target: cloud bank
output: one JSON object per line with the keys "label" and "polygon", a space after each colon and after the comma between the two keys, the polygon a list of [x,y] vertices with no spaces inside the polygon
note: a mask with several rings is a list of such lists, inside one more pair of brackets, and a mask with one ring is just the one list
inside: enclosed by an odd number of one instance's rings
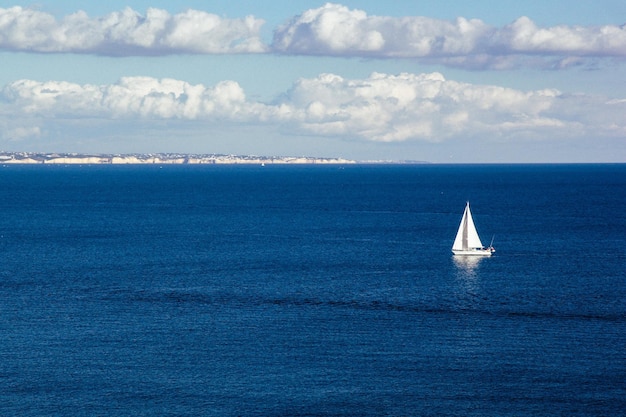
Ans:
{"label": "cloud bank", "polygon": [[521,17],[505,27],[493,27],[480,20],[460,17],[452,21],[434,19],[426,17],[405,17],[369,16],[365,11],[348,8],[339,4],[328,3],[322,7],[308,10],[275,29],[272,44],[265,44],[259,36],[264,20],[250,16],[238,19],[227,19],[200,10],[190,10],[173,15],[164,10],[151,8],[143,15],[129,8],[98,18],[90,18],[85,12],[78,12],[58,20],[51,14],[18,6],[0,10],[0,49],[44,53],[77,53],[118,56],[182,54],[270,53],[296,55],[317,55],[378,58],[402,58],[476,69],[480,68],[503,69],[521,65],[560,68],[576,65],[595,59],[607,58],[622,59],[626,58],[626,26],[607,25],[595,27],[563,25],[545,28],[538,27],[529,17]]}
{"label": "cloud bank", "polygon": [[20,80],[7,85],[0,91],[0,118],[5,129],[23,136],[30,131],[43,136],[45,121],[63,121],[96,119],[113,124],[120,120],[157,121],[191,120],[206,124],[261,125],[279,130],[288,135],[302,134],[362,141],[385,142],[419,141],[426,142],[442,142],[452,139],[471,140],[477,138],[496,140],[530,139],[543,140],[600,136],[622,138],[626,135],[626,101],[587,95],[568,95],[555,90],[523,91],[491,85],[477,85],[448,80],[439,73],[393,75],[376,73],[365,79],[346,79],[334,74],[322,74],[315,78],[300,79],[271,104],[249,100],[239,84],[233,81],[223,81],[211,87],[177,80],[146,77],[128,77],[109,85],[81,85],[67,82]]}
{"label": "cloud bank", "polygon": [[164,10],[153,8],[148,9],[144,17],[130,8],[98,18],[90,18],[86,13],[81,11],[67,16],[58,22],[51,14],[17,6],[6,9],[0,8],[0,48],[5,50],[50,53],[81,53],[117,56],[146,55],[161,55],[181,53],[206,54],[241,53],[256,53],[265,52],[267,48],[260,39],[259,31],[265,21],[250,16],[240,19],[225,19],[213,14],[196,10],[191,10],[173,15]]}
{"label": "cloud bank", "polygon": [[521,62],[532,63],[527,57],[558,57],[549,64],[564,66],[578,63],[570,57],[626,57],[626,25],[620,26],[609,25],[598,27],[568,26],[564,25],[541,29],[529,17],[521,17],[512,23],[501,28],[491,26],[478,19],[467,19],[460,17],[453,21],[439,20],[426,17],[402,17],[368,16],[364,11],[351,9],[338,4],[328,3],[323,7],[306,11],[275,31],[273,50],[293,54],[343,56],[361,56],[377,58],[412,58],[459,66],[501,68],[514,67]]}

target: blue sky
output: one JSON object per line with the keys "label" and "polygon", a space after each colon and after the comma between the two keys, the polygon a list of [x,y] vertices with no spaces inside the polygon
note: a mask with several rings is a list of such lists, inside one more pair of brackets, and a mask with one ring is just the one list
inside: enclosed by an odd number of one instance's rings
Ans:
{"label": "blue sky", "polygon": [[369,160],[422,160],[438,162],[626,162],[626,4],[622,1],[473,1],[418,2],[414,1],[347,1],[330,3],[307,1],[181,1],[174,4],[162,0],[91,2],[57,0],[33,3],[0,1],[0,150],[15,151],[70,152],[97,153],[168,152],[327,156]]}

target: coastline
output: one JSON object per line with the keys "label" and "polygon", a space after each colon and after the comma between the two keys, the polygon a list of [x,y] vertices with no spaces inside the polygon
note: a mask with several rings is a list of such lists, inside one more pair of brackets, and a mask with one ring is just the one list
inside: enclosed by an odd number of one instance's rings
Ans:
{"label": "coastline", "polygon": [[261,165],[268,164],[354,164],[358,161],[342,158],[311,157],[267,156],[243,155],[208,154],[157,153],[151,154],[95,154],[61,153],[13,152],[0,152],[0,164],[136,164],[256,164]]}

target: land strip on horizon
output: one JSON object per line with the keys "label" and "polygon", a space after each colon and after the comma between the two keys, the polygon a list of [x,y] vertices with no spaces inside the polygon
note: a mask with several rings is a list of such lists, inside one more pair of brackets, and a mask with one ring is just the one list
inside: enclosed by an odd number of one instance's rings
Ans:
{"label": "land strip on horizon", "polygon": [[368,164],[376,163],[391,164],[424,164],[429,163],[424,161],[408,161],[374,160],[360,161],[338,157],[283,156],[266,156],[222,154],[196,154],[174,153],[159,153],[101,154],[63,153],[28,152],[0,152],[0,164],[116,164],[120,165],[127,164],[256,164],[264,165],[275,164],[355,164],[359,163]]}
{"label": "land strip on horizon", "polygon": [[14,152],[0,152],[0,164],[344,164],[355,163],[357,161],[343,158],[312,157],[302,156],[298,157],[212,154],[155,153],[143,154],[96,154],[62,153]]}

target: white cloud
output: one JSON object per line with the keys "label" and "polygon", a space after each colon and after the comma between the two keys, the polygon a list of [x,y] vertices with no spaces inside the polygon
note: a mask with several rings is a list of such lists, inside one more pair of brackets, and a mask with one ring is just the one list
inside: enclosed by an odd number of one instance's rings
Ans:
{"label": "white cloud", "polygon": [[44,117],[74,117],[172,119],[218,119],[234,120],[247,118],[255,105],[247,102],[243,89],[235,81],[224,81],[211,88],[200,85],[193,85],[183,81],[168,79],[161,80],[149,77],[125,77],[115,84],[98,86],[55,81],[41,82],[30,80],[20,80],[9,84],[3,89],[2,96],[26,114]]}
{"label": "white cloud", "polygon": [[558,138],[572,138],[590,136],[605,136],[619,138],[626,136],[626,100],[583,95],[570,95],[554,90],[523,91],[491,85],[477,85],[448,80],[440,73],[392,75],[376,73],[365,79],[347,79],[331,74],[323,74],[315,78],[299,80],[273,104],[250,101],[240,85],[233,81],[223,81],[212,87],[176,80],[145,77],[127,77],[112,85],[82,85],[64,82],[42,82],[23,80],[8,84],[0,93],[0,116],[5,126],[24,125],[23,118],[27,118],[34,128],[40,122],[97,119],[114,125],[116,120],[159,121],[179,121],[176,126],[185,121],[194,121],[215,126],[225,123],[241,127],[246,124],[262,125],[279,129],[287,134],[305,134],[365,141],[384,142],[416,141],[441,142],[451,139],[470,140],[481,138],[504,140],[531,138],[548,141]]}
{"label": "white cloud", "polygon": [[425,17],[403,17],[369,16],[363,11],[350,9],[338,4],[327,3],[321,8],[308,10],[275,30],[272,48],[276,51],[287,54],[346,56],[361,56],[383,58],[412,58],[462,67],[503,69],[521,65],[558,68],[582,62],[579,57],[626,57],[626,26],[605,25],[600,27],[564,26],[540,28],[527,17],[521,17],[511,24],[501,28],[493,27],[477,19],[458,18],[453,21],[441,20]]}
{"label": "white cloud", "polygon": [[281,51],[289,52],[319,54],[328,54],[343,53],[347,51],[352,51],[356,54],[368,51],[377,51],[384,47],[383,35],[368,24],[368,18],[365,12],[358,10],[350,10],[346,7],[329,3],[318,9],[311,9],[296,17],[289,24],[277,29],[275,35],[274,48]]}
{"label": "white cloud", "polygon": [[[291,109],[289,113],[292,121],[297,119],[300,127],[311,133],[323,135],[350,136],[367,140],[387,142],[413,140],[442,141],[460,134],[470,138],[485,133],[507,136],[517,130],[535,130],[539,128],[564,127],[568,123],[559,119],[558,115],[550,115],[556,101],[563,95],[555,90],[545,90],[526,92],[495,86],[475,85],[446,80],[440,73],[391,75],[374,73],[366,80],[348,80],[335,75],[325,74],[313,79],[299,80],[280,104]],[[554,124],[545,122],[554,119]]]}
{"label": "white cloud", "polygon": [[330,55],[346,55],[386,57],[412,57],[447,56],[465,54],[474,51],[478,39],[492,30],[480,20],[459,18],[455,21],[451,22],[421,17],[412,17],[396,18],[380,16],[369,16],[362,10],[351,10],[343,5],[328,3],[323,7],[306,11],[275,31],[273,48],[286,53]]}
{"label": "white cloud", "polygon": [[242,19],[227,19],[203,11],[191,10],[173,15],[164,10],[152,8],[148,9],[145,16],[129,8],[98,18],[91,18],[83,11],[68,15],[59,22],[50,14],[32,9],[17,6],[7,9],[0,8],[0,48],[9,50],[43,52],[69,52],[119,56],[130,55],[155,55],[181,53],[256,53],[265,52],[267,48],[260,39],[259,32],[265,21],[249,16]]}
{"label": "white cloud", "polygon": [[513,52],[524,53],[545,53],[559,55],[566,55],[571,54],[581,56],[626,56],[626,27],[611,26],[591,27],[561,25],[549,28],[539,28],[529,17],[521,17],[514,22],[497,31],[494,37],[493,47],[503,47]]}
{"label": "white cloud", "polygon": [[524,66],[558,69],[581,65],[589,65],[600,59],[611,58],[624,59],[626,55],[626,25],[538,27],[529,17],[521,17],[504,27],[494,27],[478,19],[458,18],[450,21],[418,16],[408,17],[370,16],[364,11],[329,2],[320,8],[307,10],[276,29],[270,46],[261,41],[260,32],[265,20],[251,16],[235,19],[228,19],[200,10],[189,10],[173,15],[163,9],[149,8],[143,16],[130,7],[95,19],[80,11],[58,20],[51,14],[24,7],[0,8],[0,49],[18,51],[56,53],[66,52],[118,56],[138,55],[264,53],[417,59],[423,62],[475,69],[506,69]]}

